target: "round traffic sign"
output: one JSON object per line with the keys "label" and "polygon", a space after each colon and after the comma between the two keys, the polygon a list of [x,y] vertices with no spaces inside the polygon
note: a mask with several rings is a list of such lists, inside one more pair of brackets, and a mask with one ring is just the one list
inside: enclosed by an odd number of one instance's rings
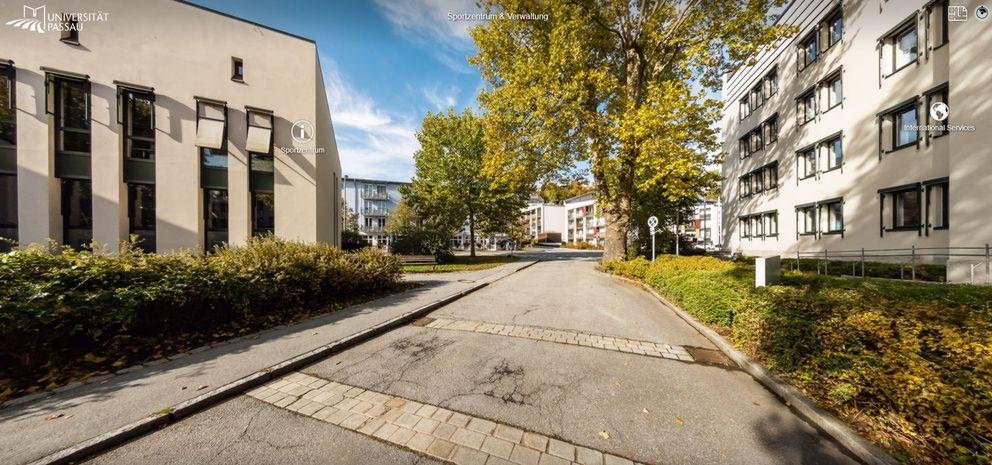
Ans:
{"label": "round traffic sign", "polygon": [[655,216],[651,216],[648,220],[648,226],[651,228],[655,228],[658,224],[658,218]]}

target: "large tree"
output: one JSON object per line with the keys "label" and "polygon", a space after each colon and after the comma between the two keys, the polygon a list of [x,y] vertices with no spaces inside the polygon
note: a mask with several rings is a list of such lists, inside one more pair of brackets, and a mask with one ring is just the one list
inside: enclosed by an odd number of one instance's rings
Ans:
{"label": "large tree", "polygon": [[435,227],[456,230],[467,224],[470,237],[471,256],[475,256],[475,239],[477,232],[495,233],[508,231],[520,214],[520,208],[526,204],[530,186],[527,180],[503,173],[498,177],[483,169],[488,152],[484,134],[484,119],[467,109],[460,114],[449,108],[445,113],[427,113],[417,137],[421,147],[414,155],[415,175],[410,186],[403,191],[411,206],[421,217],[430,221]]}
{"label": "large tree", "polygon": [[[628,256],[628,234],[640,203],[649,195],[659,195],[666,204],[680,205],[700,197],[700,192],[713,186],[719,178],[705,169],[719,148],[715,122],[719,119],[720,102],[710,96],[720,87],[722,75],[755,55],[760,47],[770,44],[788,31],[772,23],[768,10],[782,0],[484,0],[484,7],[495,18],[471,30],[479,53],[469,60],[479,68],[488,85],[479,96],[490,117],[486,135],[494,150],[490,171],[499,175],[506,167],[530,169],[545,179],[571,172],[577,161],[588,161],[607,221],[605,259],[620,259]],[[521,19],[514,14],[549,13],[548,20]]]}

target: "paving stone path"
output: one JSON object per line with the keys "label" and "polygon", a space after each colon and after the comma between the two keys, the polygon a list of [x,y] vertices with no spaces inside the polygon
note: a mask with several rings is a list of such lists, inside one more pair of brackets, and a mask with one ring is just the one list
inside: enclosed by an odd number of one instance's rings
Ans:
{"label": "paving stone path", "polygon": [[297,372],[248,392],[247,395],[273,405],[447,461],[462,465],[635,465],[632,460],[562,441],[512,426],[399,397],[327,380]]}
{"label": "paving stone path", "polygon": [[591,333],[523,325],[510,325],[470,320],[440,318],[432,321],[424,326],[431,328],[501,335],[581,346],[690,362],[694,361],[693,357],[681,346],[630,339],[616,336],[610,336]]}

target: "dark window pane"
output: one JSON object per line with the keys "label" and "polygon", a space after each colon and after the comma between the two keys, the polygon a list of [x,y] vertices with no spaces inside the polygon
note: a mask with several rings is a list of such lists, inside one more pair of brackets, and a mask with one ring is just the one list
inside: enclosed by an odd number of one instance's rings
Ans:
{"label": "dark window pane", "polygon": [[228,228],[228,191],[216,189],[206,189],[204,192],[205,198],[206,220],[206,229],[209,231],[226,231]]}
{"label": "dark window pane", "polygon": [[90,135],[86,133],[63,131],[60,140],[61,144],[60,151],[69,151],[90,153]]}
{"label": "dark window pane", "polygon": [[895,194],[896,205],[895,208],[895,227],[917,227],[920,223],[920,215],[921,211],[918,199],[917,192],[915,191],[908,191]]}
{"label": "dark window pane", "polygon": [[62,194],[63,244],[75,248],[84,248],[92,242],[92,200],[91,185],[90,180],[62,179]]}
{"label": "dark window pane", "polygon": [[250,153],[251,165],[251,171],[262,172],[274,172],[274,161],[273,157],[266,154],[253,153]]}
{"label": "dark window pane", "polygon": [[5,121],[13,119],[14,115],[14,111],[12,107],[13,99],[13,88],[12,83],[8,75],[3,73],[7,71],[0,67],[0,121]]}
{"label": "dark window pane", "polygon": [[128,142],[128,157],[147,160],[153,160],[155,153],[155,145],[154,141],[146,140],[140,140],[130,139]]}
{"label": "dark window pane", "polygon": [[223,150],[219,150],[202,147],[201,148],[202,163],[204,167],[213,168],[221,168],[226,169],[228,166],[228,159],[227,152]]}
{"label": "dark window pane", "polygon": [[84,84],[80,82],[62,80],[58,81],[60,94],[60,126],[66,128],[89,129],[89,121],[87,111],[87,99]]}
{"label": "dark window pane", "polygon": [[274,227],[274,194],[270,193],[252,193],[253,211],[253,228],[256,233],[272,232]]}
{"label": "dark window pane", "polygon": [[134,136],[148,138],[154,138],[153,106],[153,102],[147,98],[133,94],[129,94],[130,100],[128,122],[129,135]]}
{"label": "dark window pane", "polygon": [[916,126],[918,125],[915,107],[900,112],[896,117],[897,127],[897,136],[896,145],[901,146],[915,143],[917,139],[917,135]]}
{"label": "dark window pane", "polygon": [[0,122],[0,145],[16,145],[16,126],[12,123],[8,123]]}
{"label": "dark window pane", "polygon": [[0,174],[0,228],[16,227],[18,221],[17,214],[17,176],[8,174]]}
{"label": "dark window pane", "polygon": [[142,184],[128,184],[130,205],[129,218],[131,231],[138,230],[155,230],[155,186]]}

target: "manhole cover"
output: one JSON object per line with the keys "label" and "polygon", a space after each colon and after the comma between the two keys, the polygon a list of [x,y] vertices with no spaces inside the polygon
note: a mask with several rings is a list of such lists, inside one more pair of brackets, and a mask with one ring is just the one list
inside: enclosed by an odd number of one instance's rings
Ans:
{"label": "manhole cover", "polygon": [[738,368],[736,364],[731,360],[721,351],[689,346],[683,346],[692,357],[698,363],[721,366],[731,368]]}
{"label": "manhole cover", "polygon": [[428,317],[424,317],[419,319],[418,319],[409,324],[412,326],[421,326],[421,327],[425,326],[436,320],[433,318]]}

